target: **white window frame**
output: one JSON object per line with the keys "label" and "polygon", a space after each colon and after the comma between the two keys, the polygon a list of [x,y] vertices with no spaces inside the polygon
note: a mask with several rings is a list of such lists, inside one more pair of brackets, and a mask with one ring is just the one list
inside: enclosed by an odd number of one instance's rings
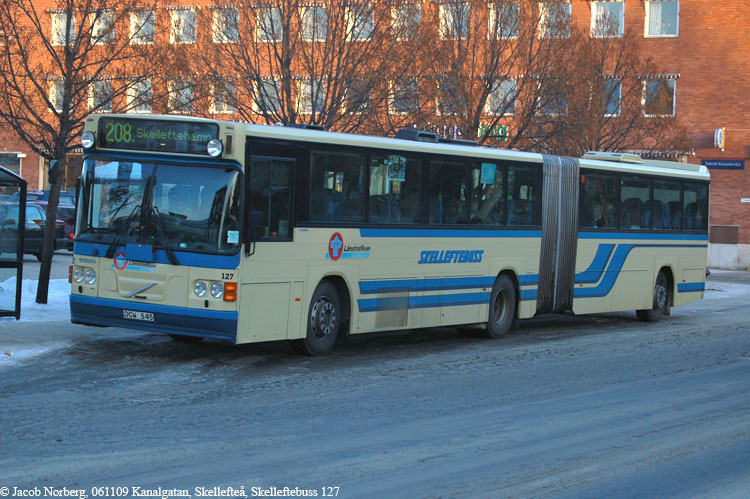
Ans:
{"label": "white window frame", "polygon": [[[256,14],[254,30],[256,42],[263,43],[273,43],[280,42],[283,38],[283,21],[281,15],[281,10],[277,7],[270,7],[265,4],[257,10]],[[269,30],[262,29],[261,26],[268,26]]]}
{"label": "white window frame", "polygon": [[97,107],[97,85],[105,85],[109,86],[110,94],[107,105],[99,106],[95,113],[108,113],[112,111],[112,103],[114,90],[110,79],[101,79],[90,82],[88,90],[88,106],[89,110],[94,111],[94,108]]}
{"label": "white window frame", "polygon": [[[193,82],[189,79],[185,79],[183,80],[170,80],[168,83],[168,106],[170,114],[191,114],[194,109],[194,104],[195,98]],[[183,92],[190,91],[190,102],[180,106],[180,110],[176,107],[178,97],[183,97]],[[176,83],[180,84],[180,88],[176,88]],[[185,109],[186,105],[190,108]]]}
{"label": "white window frame", "polygon": [[[642,104],[644,116],[648,118],[659,118],[676,117],[676,88],[677,78],[663,77],[656,77],[654,78],[647,78],[643,80],[643,89]],[[648,93],[648,83],[651,81],[657,81],[660,80],[670,80],[673,82],[672,95],[672,109],[671,114],[649,114],[646,112],[646,108]]]}
{"label": "white window frame", "polygon": [[213,42],[218,44],[231,43],[235,43],[239,41],[239,12],[236,8],[228,7],[213,8],[212,15],[212,38]]}
{"label": "white window frame", "polygon": [[[625,12],[625,4],[624,0],[600,0],[600,1],[591,1],[591,25],[590,36],[593,38],[620,38],[624,36]],[[618,29],[617,34],[602,33],[598,25],[603,16],[599,8],[608,4],[620,4],[621,10],[618,22]],[[606,9],[603,9],[604,12],[610,12]]]}
{"label": "white window frame", "polygon": [[92,43],[96,45],[104,45],[112,43],[115,38],[115,11],[111,9],[104,9],[103,12],[90,14],[90,18],[92,27],[91,31]]}
{"label": "white window frame", "polygon": [[60,113],[62,112],[64,88],[64,80],[60,78],[49,79],[50,84],[49,93],[49,100],[53,107],[48,112],[55,112]]}
{"label": "white window frame", "polygon": [[352,10],[351,6],[347,7],[345,12],[346,26],[346,35],[348,41],[370,41],[374,35],[375,29],[375,13],[374,6],[368,3],[364,3],[357,5],[357,9],[362,9],[362,12],[357,13],[356,15],[361,17],[365,16],[369,17],[366,21],[362,19],[357,19],[359,22],[355,25],[355,15]]}
{"label": "white window frame", "polygon": [[[262,83],[265,87],[270,84],[276,95],[275,98],[275,102],[269,102],[269,104],[274,104],[273,108],[269,107],[265,112],[266,114],[271,115],[279,112],[281,107],[281,100],[279,94],[278,78],[262,78]],[[261,83],[256,81],[254,84],[255,88],[252,105],[253,112],[260,115],[264,115],[264,111],[260,108],[259,104],[261,100],[267,100],[266,94],[261,93],[258,87]]]}
{"label": "white window frame", "polygon": [[422,17],[422,4],[414,2],[404,3],[398,5],[392,6],[391,11],[392,27],[396,35],[396,41],[415,40],[418,35],[418,27],[420,26]]}
{"label": "white window frame", "polygon": [[[607,112],[609,101],[604,102],[605,106],[603,115],[606,117],[620,117],[622,110],[622,78],[605,78],[605,82],[616,82],[619,92],[618,100],[617,105],[617,113],[613,114]],[[602,97],[606,97],[604,94]]]}
{"label": "white window frame", "polygon": [[[51,41],[53,46],[65,46],[65,26],[67,23],[67,11],[58,11],[56,12],[51,12]],[[75,15],[72,15],[70,19],[71,23],[67,28],[67,32],[69,36],[68,44],[72,44],[75,42],[76,30],[76,20]]]}
{"label": "white window frame", "polygon": [[[407,109],[403,111],[397,110],[395,106],[396,102],[396,93],[397,85],[401,82],[393,79],[390,83],[391,91],[390,93],[389,106],[390,113],[394,115],[407,115],[412,112],[419,110],[417,109]],[[409,84],[413,83],[416,85],[416,89],[417,105],[419,104],[419,81],[415,78],[404,78],[403,81],[404,84]]]}
{"label": "white window frame", "polygon": [[[520,34],[520,3],[512,0],[506,1],[496,1],[488,4],[488,39],[492,39],[492,34],[495,33],[497,40],[506,39],[518,39]],[[518,17],[516,26],[515,27],[516,32],[514,35],[506,36],[503,33],[503,26],[497,26],[496,28],[498,10],[503,7],[507,8],[510,7],[515,9],[515,13]]]}
{"label": "white window frame", "polygon": [[[144,114],[152,113],[153,99],[153,90],[151,80],[147,79],[133,81],[129,86],[126,93],[127,105],[127,113]],[[149,98],[141,100],[141,96],[147,91]],[[147,85],[147,89],[137,88],[144,84]],[[142,102],[135,102],[139,100]]]}
{"label": "white window frame", "polygon": [[232,95],[232,98],[236,99],[236,94],[237,90],[235,84],[227,79],[224,79],[221,84],[223,90],[220,95],[217,91],[218,87],[216,83],[212,83],[210,88],[211,92],[210,112],[213,114],[217,114],[228,115],[235,114],[236,108],[232,105],[219,98],[220,97],[228,93]]}
{"label": "white window frame", "polygon": [[[313,111],[317,114],[321,113],[325,107],[325,102],[326,98],[325,93],[325,82],[322,80],[315,80],[306,78],[298,81],[297,108],[299,114],[312,115]],[[317,103],[320,106],[314,106],[313,97],[313,82],[317,88]]]}
{"label": "white window frame", "polygon": [[[539,38],[552,38],[563,39],[570,38],[571,34],[572,14],[572,4],[569,0],[565,2],[539,2],[540,15],[539,34]],[[568,24],[565,33],[561,34],[553,33],[547,33],[547,20],[548,6],[551,5],[566,5],[567,7]]]}
{"label": "white window frame", "polygon": [[[471,4],[468,2],[457,2],[451,1],[448,3],[442,3],[439,5],[440,37],[443,40],[449,40],[468,39],[471,33]],[[465,22],[468,24],[461,26],[462,30],[459,32],[456,26],[456,21],[453,8],[459,8],[467,10]]]}
{"label": "white window frame", "polygon": [[[327,4],[318,4],[312,3],[300,8],[301,36],[304,41],[311,42],[322,42],[326,40],[328,33],[328,22],[329,16]],[[319,18],[315,15],[319,10],[324,12],[322,18]]]}
{"label": "white window frame", "polygon": [[[170,10],[170,44],[179,45],[195,44],[197,36],[197,14],[195,9],[191,7],[189,8],[182,8]],[[192,16],[192,21],[188,20],[184,25],[182,16]],[[191,29],[192,33],[187,31],[187,29]]]}
{"label": "white window frame", "polygon": [[155,43],[155,34],[156,30],[155,21],[155,11],[150,9],[138,10],[130,12],[130,44],[137,45],[146,45]]}
{"label": "white window frame", "polygon": [[[502,116],[514,116],[516,112],[517,106],[518,78],[512,77],[508,78],[504,78],[499,80],[496,88],[489,94],[486,102],[484,111],[487,116],[496,116],[496,110],[493,109],[492,102],[493,96],[500,94],[504,83],[509,82],[513,84],[513,93],[517,95],[513,98],[513,104],[511,110],[504,112]],[[509,92],[505,91],[506,95]]]}
{"label": "white window frame", "polygon": [[[644,38],[675,38],[679,37],[680,11],[680,4],[679,0],[645,0]],[[656,4],[659,3],[677,3],[677,10],[675,22],[675,34],[650,34],[649,32],[651,9],[652,4]]]}

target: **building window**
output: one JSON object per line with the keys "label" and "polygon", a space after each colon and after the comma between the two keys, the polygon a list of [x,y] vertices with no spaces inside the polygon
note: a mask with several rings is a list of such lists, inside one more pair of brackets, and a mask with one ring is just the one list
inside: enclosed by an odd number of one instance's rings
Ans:
{"label": "building window", "polygon": [[236,101],[236,86],[231,81],[225,80],[219,80],[211,85],[211,112],[214,114],[234,114],[235,110],[234,104]]}
{"label": "building window", "polygon": [[130,13],[130,44],[153,44],[155,39],[155,16],[153,10],[139,10]]}
{"label": "building window", "polygon": [[439,82],[438,86],[437,109],[438,114],[444,116],[461,114],[466,108],[465,101],[462,96],[459,85],[454,78],[448,77],[444,77]]}
{"label": "building window", "polygon": [[540,115],[555,116],[563,115],[567,113],[567,97],[563,89],[559,88],[560,82],[548,82],[547,88],[544,88],[540,82],[540,89],[539,106],[537,112]]}
{"label": "building window", "polygon": [[520,27],[520,5],[514,1],[501,1],[489,4],[489,22],[488,35],[490,39],[514,39],[519,37]]}
{"label": "building window", "polygon": [[76,22],[74,14],[63,11],[59,12],[53,12],[51,15],[51,32],[52,44],[56,46],[61,46],[66,45],[66,36],[67,38],[67,44],[71,44],[75,42],[76,28]]}
{"label": "building window", "polygon": [[232,43],[239,41],[239,12],[235,9],[225,8],[215,9],[212,13],[212,34],[214,43]]}
{"label": "building window", "polygon": [[113,88],[110,80],[96,80],[89,86],[89,109],[94,112],[103,113],[107,113],[112,111]]}
{"label": "building window", "polygon": [[489,115],[500,115],[509,116],[515,113],[517,93],[517,83],[515,79],[504,79],[496,82],[495,87],[489,95],[487,100],[486,113]]}
{"label": "building window", "polygon": [[571,2],[546,2],[540,4],[540,37],[545,38],[570,38],[571,13]]}
{"label": "building window", "polygon": [[103,11],[94,13],[90,16],[92,24],[92,43],[97,44],[108,44],[114,42],[115,32],[115,13],[110,10]]}
{"label": "building window", "polygon": [[374,10],[370,4],[353,2],[346,8],[347,34],[347,39],[356,41],[369,40],[372,38],[375,29]]}
{"label": "building window", "polygon": [[440,25],[441,37],[444,39],[468,39],[470,31],[470,5],[466,3],[451,1],[451,2],[440,5]]}
{"label": "building window", "polygon": [[679,24],[679,1],[646,1],[645,32],[647,37],[677,37]]}
{"label": "building window", "polygon": [[418,38],[421,19],[422,7],[420,3],[405,3],[392,8],[393,29],[396,36],[397,40],[401,41],[406,40],[414,40]]}
{"label": "building window", "polygon": [[676,80],[672,78],[659,78],[655,79],[648,79],[644,81],[644,95],[643,100],[644,114],[649,117],[664,117],[675,116],[675,104]]}
{"label": "building window", "polygon": [[64,88],[64,83],[65,83],[63,79],[55,79],[50,81],[50,87],[49,100],[52,106],[53,110],[59,113],[63,112]]}
{"label": "building window", "polygon": [[24,153],[12,152],[2,152],[0,155],[0,166],[4,167],[21,176],[21,158],[25,157]]}
{"label": "building window", "polygon": [[605,116],[612,117],[620,116],[621,110],[621,93],[622,83],[620,80],[612,79],[605,79],[602,88],[602,99],[605,106],[604,112]]}
{"label": "building window", "polygon": [[325,6],[310,5],[302,8],[301,12],[302,32],[302,38],[306,41],[325,41],[327,35],[328,13]]}
{"label": "building window", "polygon": [[152,90],[151,81],[147,79],[142,80],[136,80],[130,85],[127,91],[127,98],[128,112],[137,113],[152,113]]}
{"label": "building window", "polygon": [[325,105],[325,86],[323,82],[318,80],[308,80],[299,81],[298,102],[298,109],[301,114],[306,114],[321,113]]}
{"label": "building window", "polygon": [[624,32],[624,1],[596,1],[591,4],[592,15],[591,22],[591,36],[597,38],[622,37]]}
{"label": "building window", "polygon": [[170,43],[175,44],[191,44],[196,42],[196,18],[195,11],[191,9],[170,10],[171,25],[170,38]]}
{"label": "building window", "polygon": [[192,81],[188,80],[174,80],[169,82],[168,86],[169,96],[169,108],[170,112],[188,114],[193,112],[193,106],[194,98]]}
{"label": "building window", "polygon": [[283,33],[283,28],[281,14],[281,10],[276,7],[271,7],[265,6],[260,8],[256,15],[256,40],[260,42],[274,42],[281,41]]}
{"label": "building window", "polygon": [[255,88],[255,94],[253,102],[253,110],[258,114],[266,114],[266,115],[278,113],[280,106],[280,99],[276,80],[270,79],[264,79],[256,83]]}
{"label": "building window", "polygon": [[393,113],[400,114],[405,114],[417,111],[419,107],[418,92],[418,83],[416,79],[408,79],[394,81],[392,87],[393,92],[392,97],[392,104],[391,109]]}

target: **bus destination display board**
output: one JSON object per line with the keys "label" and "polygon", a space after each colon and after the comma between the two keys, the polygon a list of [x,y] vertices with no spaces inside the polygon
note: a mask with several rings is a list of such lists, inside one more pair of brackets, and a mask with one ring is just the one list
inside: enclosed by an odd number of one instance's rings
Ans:
{"label": "bus destination display board", "polygon": [[196,154],[207,154],[207,145],[210,140],[218,138],[219,128],[217,124],[129,118],[107,118],[99,119],[98,142],[101,147],[124,149],[131,149]]}

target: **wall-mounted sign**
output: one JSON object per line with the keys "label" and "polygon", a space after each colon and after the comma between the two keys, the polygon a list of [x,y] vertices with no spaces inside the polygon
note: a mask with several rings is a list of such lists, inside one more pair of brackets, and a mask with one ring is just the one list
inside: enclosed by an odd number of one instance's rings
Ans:
{"label": "wall-mounted sign", "polygon": [[741,203],[745,204],[750,203],[750,198],[741,198]]}
{"label": "wall-mounted sign", "polygon": [[725,169],[740,170],[744,170],[745,166],[745,160],[719,159],[705,159],[701,160],[701,164],[706,167],[710,169]]}
{"label": "wall-mounted sign", "polygon": [[714,135],[714,147],[724,151],[725,145],[726,133],[725,128],[716,128]]}

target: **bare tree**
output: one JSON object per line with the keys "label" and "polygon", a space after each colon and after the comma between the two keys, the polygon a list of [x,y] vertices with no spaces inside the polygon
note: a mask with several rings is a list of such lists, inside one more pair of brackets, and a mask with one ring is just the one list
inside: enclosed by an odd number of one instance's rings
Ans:
{"label": "bare tree", "polygon": [[144,52],[154,41],[153,5],[127,0],[55,0],[50,10],[43,10],[34,0],[0,0],[0,28],[5,34],[4,44],[0,48],[0,121],[10,128],[32,149],[51,163],[49,182],[51,187],[47,211],[42,258],[36,302],[46,304],[54,242],[54,235],[61,182],[65,171],[67,154],[77,147],[86,113],[121,111],[142,105],[151,95],[150,79],[156,66],[152,60],[145,64]]}
{"label": "bare tree", "polygon": [[391,13],[383,1],[370,3],[356,0],[322,0],[315,2],[296,0],[261,0],[241,7],[231,3],[220,4],[203,12],[201,25],[211,26],[205,33],[200,65],[205,69],[212,99],[211,114],[235,113],[243,120],[250,122],[275,123],[308,123],[342,131],[361,130],[371,116],[381,110],[385,100],[383,82],[402,58],[394,56],[390,42],[392,38]]}

